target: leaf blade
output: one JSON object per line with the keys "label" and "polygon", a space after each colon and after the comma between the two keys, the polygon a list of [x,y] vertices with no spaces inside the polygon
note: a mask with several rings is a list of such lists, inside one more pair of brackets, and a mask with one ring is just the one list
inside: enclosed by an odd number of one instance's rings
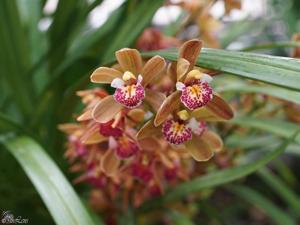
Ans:
{"label": "leaf blade", "polygon": [[15,157],[19,162],[26,173],[36,188],[51,214],[57,225],[92,224],[94,224],[79,198],[76,194],[73,189],[59,169],[39,145],[30,138],[24,136],[6,140],[5,139],[4,144],[7,148]]}

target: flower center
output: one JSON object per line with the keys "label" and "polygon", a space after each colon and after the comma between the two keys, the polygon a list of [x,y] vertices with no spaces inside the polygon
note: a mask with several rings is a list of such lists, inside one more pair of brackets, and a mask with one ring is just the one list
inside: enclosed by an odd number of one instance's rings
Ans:
{"label": "flower center", "polygon": [[169,143],[177,145],[184,143],[186,141],[191,139],[192,137],[192,132],[191,128],[187,127],[184,123],[172,120],[169,120],[164,123],[162,128],[162,132],[165,138]]}
{"label": "flower center", "polygon": [[117,78],[113,81],[111,86],[115,87],[116,89],[114,96],[115,100],[128,108],[134,108],[139,106],[142,102],[142,101],[145,97],[145,92],[144,88],[141,84],[142,80],[142,76],[140,75],[139,75],[137,80],[134,75],[131,73],[127,71],[128,72],[125,72],[123,76],[123,80],[119,78]]}
{"label": "flower center", "polygon": [[212,89],[207,82],[198,80],[195,80],[191,85],[187,86],[182,89],[181,101],[188,109],[193,110],[197,108],[201,107],[205,105],[213,98]]}

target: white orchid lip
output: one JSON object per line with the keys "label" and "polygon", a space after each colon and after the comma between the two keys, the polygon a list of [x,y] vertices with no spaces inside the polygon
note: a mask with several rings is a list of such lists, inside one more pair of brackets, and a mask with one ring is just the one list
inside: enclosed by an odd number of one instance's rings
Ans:
{"label": "white orchid lip", "polygon": [[184,83],[181,82],[177,82],[176,85],[176,90],[180,91],[184,91],[182,90],[186,87]]}
{"label": "white orchid lip", "polygon": [[202,121],[197,121],[193,116],[189,121],[187,125],[187,127],[189,127],[192,131],[195,134],[199,136],[201,136],[207,128],[206,123]]}
{"label": "white orchid lip", "polygon": [[200,80],[208,83],[212,82],[213,79],[210,75],[203,73],[203,75],[201,79]]}
{"label": "white orchid lip", "polygon": [[120,78],[115,78],[111,83],[111,87],[116,88],[122,88],[124,86],[125,82]]}

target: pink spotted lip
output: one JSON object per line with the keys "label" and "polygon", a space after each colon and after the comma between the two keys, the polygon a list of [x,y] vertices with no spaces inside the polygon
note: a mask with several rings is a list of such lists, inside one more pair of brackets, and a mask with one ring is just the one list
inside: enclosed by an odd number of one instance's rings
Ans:
{"label": "pink spotted lip", "polygon": [[201,107],[205,105],[210,101],[212,100],[213,96],[213,91],[209,84],[204,81],[196,80],[191,84],[182,88],[181,101],[188,109],[193,110],[197,108]]}
{"label": "pink spotted lip", "polygon": [[162,128],[162,132],[166,140],[171,144],[179,145],[187,141],[192,139],[192,129],[188,127],[183,123],[177,121],[171,120],[169,120],[164,123]]}
{"label": "pink spotted lip", "polygon": [[141,84],[137,83],[137,84],[128,85],[124,85],[124,86],[120,88],[116,88],[114,95],[114,99],[121,104],[127,107],[128,108],[134,108],[140,105],[145,97],[145,92],[144,88]]}

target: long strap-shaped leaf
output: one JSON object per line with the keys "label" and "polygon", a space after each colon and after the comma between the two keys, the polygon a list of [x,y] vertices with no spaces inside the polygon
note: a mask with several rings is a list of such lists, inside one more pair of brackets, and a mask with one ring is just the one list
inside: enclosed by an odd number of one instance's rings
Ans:
{"label": "long strap-shaped leaf", "polygon": [[257,172],[263,181],[268,184],[269,187],[277,193],[277,195],[281,197],[283,201],[287,203],[290,208],[297,213],[298,217],[300,217],[300,199],[298,195],[287,185],[285,184],[283,180],[282,180],[271,172],[269,169],[265,168],[262,169]]}
{"label": "long strap-shaped leaf", "polygon": [[261,194],[252,189],[245,186],[231,186],[230,189],[231,191],[247,201],[252,204],[264,210],[269,217],[276,223],[274,224],[283,225],[296,225],[296,223],[291,217],[265,197]]}
{"label": "long strap-shaped leaf", "polygon": [[[201,67],[215,70],[231,74],[242,77],[273,84],[291,89],[300,90],[300,60],[285,57],[281,57],[259,54],[243,52],[205,48],[201,50],[201,54],[198,58],[196,64]],[[149,56],[160,55],[170,60],[175,61],[178,56],[177,50],[172,50],[166,50],[144,53],[144,56]]]}
{"label": "long strap-shaped leaf", "polygon": [[[262,119],[250,117],[236,117],[230,121],[230,123],[240,125],[240,126],[254,128],[266,131],[272,133],[281,137],[287,138],[294,134],[296,131],[300,130],[300,126],[296,124],[289,122],[281,121],[273,119]],[[295,139],[297,143],[300,143],[300,137],[298,137]]]}
{"label": "long strap-shaped leaf", "polygon": [[57,166],[38,144],[28,137],[18,137],[4,141],[4,144],[19,162],[39,193],[50,212],[56,224],[61,225],[94,225],[94,224],[86,209],[72,187]]}
{"label": "long strap-shaped leaf", "polygon": [[232,82],[234,83],[229,83],[225,85],[218,87],[214,89],[216,92],[229,92],[250,93],[259,93],[264,94],[282,99],[298,104],[300,104],[300,93],[299,91],[289,90],[288,89],[269,85],[267,86],[263,86],[245,83],[243,82]]}
{"label": "long strap-shaped leaf", "polygon": [[254,172],[268,163],[277,157],[284,152],[287,147],[294,139],[298,133],[298,132],[290,138],[285,141],[275,150],[266,154],[265,156],[255,162],[220,171],[214,172],[200,177],[193,180],[189,182],[184,183],[178,186],[171,191],[167,193],[164,197],[152,200],[151,200],[142,206],[141,211],[147,210],[154,207],[183,197],[191,193],[199,191],[204,189],[218,186],[235,180],[243,177]]}

